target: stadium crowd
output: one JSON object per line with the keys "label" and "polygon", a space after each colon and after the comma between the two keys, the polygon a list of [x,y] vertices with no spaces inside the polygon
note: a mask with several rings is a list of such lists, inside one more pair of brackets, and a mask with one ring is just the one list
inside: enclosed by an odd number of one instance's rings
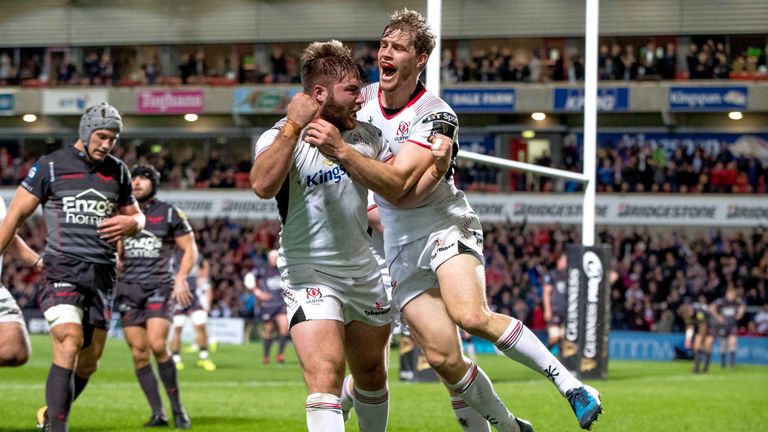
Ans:
{"label": "stadium crowd", "polygon": [[[667,146],[653,140],[645,140],[639,135],[625,135],[615,141],[608,139],[599,142],[597,169],[598,192],[705,193],[724,193],[745,194],[766,193],[767,166],[757,157],[732,151],[732,147],[716,140],[690,142],[686,145]],[[156,153],[152,151],[152,146],[129,141],[115,149],[115,154],[129,165],[152,163],[162,174],[162,185],[176,189],[209,188],[249,188],[250,155],[245,151],[211,149],[209,156],[190,147],[180,151],[165,148]],[[463,190],[491,192],[503,190],[499,169],[460,161],[456,177],[458,186]],[[38,155],[31,153],[20,154],[0,147],[0,185],[9,186],[17,185],[27,174]],[[568,192],[578,189],[578,184],[542,177],[532,180],[524,174],[510,173],[509,191],[554,192]],[[536,164],[581,172],[582,166],[575,138],[571,136],[566,139],[557,162],[548,153],[535,160]]]}
{"label": "stadium crowd", "polygon": [[[720,297],[730,285],[737,288],[741,299],[751,309],[739,323],[739,335],[768,336],[768,230],[722,232],[716,230],[685,233],[667,228],[654,231],[643,229],[615,229],[599,231],[599,243],[608,244],[615,259],[614,268],[618,276],[611,288],[612,328],[642,331],[683,332],[687,320],[681,305],[700,301],[702,295],[709,303]],[[487,293],[489,303],[494,310],[517,317],[534,330],[545,330],[542,301],[542,287],[545,275],[554,268],[557,256],[564,251],[567,244],[581,242],[576,227],[556,226],[503,225],[485,225],[485,246]],[[267,265],[266,254],[277,245],[280,222],[268,221],[241,223],[219,219],[194,223],[200,251],[210,262],[214,299],[211,310],[212,317],[258,317],[256,297],[243,286],[243,276],[250,270]],[[7,260],[3,277],[22,308],[37,308],[36,291],[39,281],[38,275]],[[33,248],[40,250],[44,240],[43,220],[39,217],[34,224],[28,225],[22,235]]]}
{"label": "stadium crowd", "polygon": [[[45,48],[0,48],[0,85],[44,86],[49,85],[152,85],[203,84],[216,85],[290,83],[299,83],[298,55],[301,44],[271,44],[267,45],[241,44],[236,46],[203,45],[193,50],[183,47],[74,47],[47,52]],[[764,47],[755,47],[750,43],[732,45],[726,37],[692,37],[678,62],[678,45],[669,38],[651,38],[614,39],[602,41],[599,52],[599,78],[604,80],[738,79],[745,72],[750,79],[768,78],[768,67]],[[584,62],[580,40],[575,39],[564,46],[545,40],[467,41],[445,41],[442,56],[442,79],[445,83],[468,82],[523,82],[578,81],[584,78]],[[368,42],[354,42],[356,57],[372,82],[378,81],[377,52],[374,45]]]}

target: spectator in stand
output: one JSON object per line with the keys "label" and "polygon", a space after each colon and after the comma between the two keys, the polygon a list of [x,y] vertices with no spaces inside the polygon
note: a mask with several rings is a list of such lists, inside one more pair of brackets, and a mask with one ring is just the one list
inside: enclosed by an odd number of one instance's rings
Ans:
{"label": "spectator in stand", "polygon": [[72,84],[76,82],[77,78],[77,70],[75,66],[70,62],[69,55],[66,53],[59,63],[56,69],[57,71],[57,82],[60,84]]}
{"label": "spectator in stand", "polygon": [[99,68],[99,81],[101,85],[114,85],[116,76],[115,75],[114,64],[111,57],[110,53],[104,52],[101,57],[98,64]]}
{"label": "spectator in stand", "polygon": [[672,80],[676,79],[677,58],[675,44],[671,42],[666,44],[666,49],[663,58],[659,60],[659,74],[662,80]]}
{"label": "spectator in stand", "polygon": [[35,79],[39,79],[42,71],[42,69],[39,55],[35,54],[24,62],[23,66],[19,70],[17,76],[17,82],[22,84],[31,80]]}
{"label": "spectator in stand", "polygon": [[5,51],[0,54],[0,86],[4,85],[8,85],[12,84],[13,79],[16,75],[14,66],[10,57]]}
{"label": "spectator in stand", "polygon": [[162,76],[162,71],[160,61],[158,55],[154,52],[151,57],[151,60],[141,65],[143,76],[143,80],[145,84],[151,85],[155,85],[159,77]]}
{"label": "spectator in stand", "polygon": [[90,51],[87,56],[85,61],[83,65],[83,70],[86,77],[90,85],[95,85],[99,79],[100,71],[100,65],[99,58],[98,54],[94,51]]}

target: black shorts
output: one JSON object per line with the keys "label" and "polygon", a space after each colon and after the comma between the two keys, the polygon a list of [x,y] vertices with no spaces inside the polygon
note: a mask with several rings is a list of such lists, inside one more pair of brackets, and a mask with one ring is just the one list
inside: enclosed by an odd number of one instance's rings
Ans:
{"label": "black shorts", "polygon": [[121,315],[121,322],[123,327],[144,325],[149,318],[164,318],[170,320],[173,308],[173,302],[171,294],[173,290],[173,284],[138,285],[119,283],[117,289],[116,301]]}
{"label": "black shorts", "polygon": [[188,307],[182,307],[176,303],[172,309],[173,311],[172,315],[187,315],[199,310],[204,310],[204,309],[197,295],[191,290],[192,301]]}
{"label": "black shorts", "polygon": [[724,337],[737,334],[737,325],[734,323],[719,324],[719,323],[711,326],[711,330],[710,334],[715,337]]}
{"label": "black shorts", "polygon": [[281,314],[287,315],[287,309],[285,303],[280,304],[261,306],[258,316],[259,316],[262,322],[268,322],[273,320],[277,316]]}
{"label": "black shorts", "polygon": [[108,329],[112,314],[112,307],[113,295],[116,277],[115,264],[92,264],[71,258],[46,254],[44,258],[45,268],[43,281],[39,296],[42,311],[44,312],[50,308],[62,304],[73,305],[83,309],[83,325],[91,325],[97,328]]}
{"label": "black shorts", "polygon": [[556,326],[563,325],[565,321],[565,313],[553,312],[552,314],[552,318],[547,324],[551,326]]}

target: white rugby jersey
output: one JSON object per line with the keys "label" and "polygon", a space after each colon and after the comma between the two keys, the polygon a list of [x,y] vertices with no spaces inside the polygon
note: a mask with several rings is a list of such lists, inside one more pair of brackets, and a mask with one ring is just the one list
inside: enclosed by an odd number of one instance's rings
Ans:
{"label": "white rugby jersey", "polygon": [[[384,250],[384,240],[383,233],[375,229],[371,228],[370,240],[370,244],[373,254],[382,270],[382,272],[386,271],[388,274],[388,267],[386,266]],[[368,206],[367,208],[369,212],[377,208],[377,204],[375,202],[375,195],[372,191],[368,191]]]}
{"label": "white rugby jersey", "polygon": [[[384,138],[396,158],[400,148],[406,145],[418,145],[430,151],[432,145],[427,141],[431,135],[438,132],[452,138],[454,142],[453,156],[458,152],[458,121],[454,112],[447,103],[424,89],[417,93],[406,106],[392,116],[387,115],[380,103],[379,84],[375,83],[363,88],[364,105],[357,115],[358,120],[371,123],[382,131]],[[463,192],[454,187],[452,173],[449,179],[440,181],[430,196],[414,208],[398,209],[376,194],[375,199],[384,228],[384,238],[388,247],[406,244],[440,229],[463,222],[463,216],[472,211]]]}
{"label": "white rugby jersey", "polygon": [[[6,215],[6,206],[2,197],[0,197],[0,222],[1,224]],[[3,255],[0,255],[0,287],[2,287],[2,275],[3,259]]]}
{"label": "white rugby jersey", "polygon": [[[353,181],[343,166],[326,158],[318,149],[303,141],[303,131],[293,154],[293,162],[288,175],[276,197],[282,224],[278,265],[282,271],[285,267],[306,266],[337,276],[356,277],[368,275],[378,267],[370,249],[370,241],[367,231],[367,189]],[[356,128],[342,133],[342,139],[367,157],[384,161],[393,157],[378,128],[358,121]],[[286,121],[282,118],[274,127],[261,135],[256,146],[256,159],[271,145]]]}

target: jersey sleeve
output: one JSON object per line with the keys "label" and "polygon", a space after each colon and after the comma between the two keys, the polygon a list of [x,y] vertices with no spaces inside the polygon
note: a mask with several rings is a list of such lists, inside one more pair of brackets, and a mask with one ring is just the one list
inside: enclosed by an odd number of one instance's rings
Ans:
{"label": "jersey sleeve", "polygon": [[368,202],[367,207],[367,211],[371,212],[370,211],[378,207],[376,203],[375,202],[375,195],[373,191],[369,190],[368,192],[367,201]]}
{"label": "jersey sleeve", "polygon": [[174,237],[178,237],[186,235],[193,232],[192,228],[185,213],[181,210],[175,206],[171,206],[171,215],[170,226]]}
{"label": "jersey sleeve", "polygon": [[120,181],[118,195],[116,204],[120,207],[134,204],[136,200],[132,192],[131,176],[126,165],[121,162],[120,165],[121,174],[120,175]]}
{"label": "jersey sleeve", "polygon": [[261,134],[261,135],[257,141],[255,149],[254,160],[257,158],[266,150],[271,146],[278,135],[281,129],[283,124],[285,123],[285,119],[280,119],[273,127]]}
{"label": "jersey sleeve", "polygon": [[431,145],[428,140],[434,134],[439,133],[452,139],[454,143],[457,143],[459,125],[456,115],[446,108],[442,110],[438,110],[418,118],[411,126],[411,130],[408,141],[431,150]]}
{"label": "jersey sleeve", "polygon": [[50,193],[50,172],[47,168],[46,156],[42,156],[31,168],[26,178],[21,182],[20,186],[35,196],[43,203],[45,203]]}

